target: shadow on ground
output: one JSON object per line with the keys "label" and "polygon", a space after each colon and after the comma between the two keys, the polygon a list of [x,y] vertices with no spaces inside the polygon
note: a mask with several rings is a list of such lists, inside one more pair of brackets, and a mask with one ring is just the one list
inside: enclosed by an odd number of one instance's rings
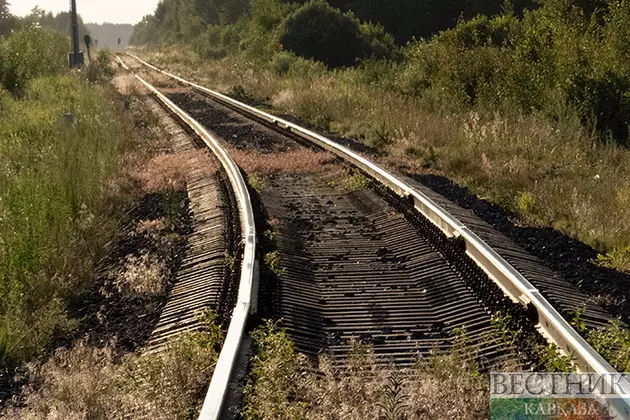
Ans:
{"label": "shadow on ground", "polygon": [[502,233],[528,252],[542,260],[545,264],[583,292],[593,298],[595,302],[622,319],[627,324],[630,320],[630,275],[595,264],[598,253],[595,249],[552,228],[523,226],[518,225],[519,217],[497,205],[481,199],[443,176],[420,174],[406,174],[465,209],[471,210],[474,214]]}

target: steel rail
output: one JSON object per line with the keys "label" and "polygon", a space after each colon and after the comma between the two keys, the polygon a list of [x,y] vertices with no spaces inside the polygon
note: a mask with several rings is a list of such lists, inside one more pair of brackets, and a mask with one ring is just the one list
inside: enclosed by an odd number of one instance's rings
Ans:
{"label": "steel rail", "polygon": [[563,351],[574,358],[578,371],[600,373],[609,386],[620,391],[616,394],[622,401],[621,405],[613,407],[617,413],[625,418],[630,417],[630,382],[618,374],[615,370],[562,316],[540,292],[520,273],[480,238],[426,195],[389,172],[348,148],[319,134],[293,123],[260,110],[156,67],[134,55],[128,54],[145,66],[206,94],[212,98],[237,110],[242,113],[264,121],[329,151],[356,166],[372,177],[381,182],[399,195],[412,200],[416,209],[444,232],[447,237],[458,237],[465,241],[466,252],[504,292],[512,301],[536,312],[539,330],[548,341],[555,344]]}
{"label": "steel rail", "polygon": [[[245,328],[249,315],[256,313],[257,308],[258,268],[256,258],[256,233],[253,209],[246,183],[238,166],[216,139],[200,124],[151,85],[138,75],[134,74],[137,79],[166,106],[189,126],[190,126],[219,159],[227,174],[235,195],[239,204],[239,215],[242,228],[242,236],[244,244],[242,263],[237,302],[233,311],[227,334],[214,371],[208,391],[205,398],[199,418],[211,420],[220,419],[230,391],[230,383],[245,333]],[[130,70],[128,66],[118,57],[116,57],[125,69]]]}

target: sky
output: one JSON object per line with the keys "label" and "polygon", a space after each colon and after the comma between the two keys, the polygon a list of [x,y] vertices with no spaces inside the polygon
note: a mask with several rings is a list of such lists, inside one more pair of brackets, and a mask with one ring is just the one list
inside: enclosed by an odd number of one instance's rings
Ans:
{"label": "sky", "polygon": [[[77,8],[85,23],[101,23],[105,22],[116,23],[129,23],[134,24],[140,21],[144,15],[152,14],[159,0],[77,0]],[[26,16],[36,6],[56,14],[62,11],[69,11],[70,0],[9,0],[11,12],[15,15],[20,16]]]}

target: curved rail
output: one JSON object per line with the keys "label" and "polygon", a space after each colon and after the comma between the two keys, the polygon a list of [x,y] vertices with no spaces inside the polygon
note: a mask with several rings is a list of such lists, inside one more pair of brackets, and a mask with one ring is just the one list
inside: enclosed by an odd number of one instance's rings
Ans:
{"label": "curved rail", "polygon": [[630,383],[624,378],[619,378],[615,370],[562,316],[531,283],[502,257],[467,227],[457,220],[426,195],[389,172],[353,151],[321,135],[290,122],[235,100],[227,96],[186,80],[156,67],[134,55],[128,54],[147,67],[176,80],[181,83],[203,92],[219,102],[226,104],[254,118],[263,120],[329,151],[356,166],[394,191],[401,196],[412,200],[416,209],[438,227],[449,237],[460,237],[466,243],[466,252],[504,292],[514,302],[537,311],[540,332],[551,342],[568,354],[573,356],[579,371],[596,373],[604,375],[604,379],[610,386],[614,381],[625,403],[615,409],[627,419],[630,414]]}
{"label": "curved rail", "polygon": [[[239,213],[244,244],[242,263],[237,302],[232,314],[230,325],[205,398],[200,417],[204,419],[219,419],[230,391],[229,387],[245,332],[246,323],[249,315],[255,313],[257,308],[257,286],[258,278],[256,256],[256,234],[254,216],[247,185],[237,165],[217,140],[213,138],[207,130],[185,112],[138,75],[134,76],[165,105],[195,131],[195,132],[215,154],[225,169],[239,205]],[[130,70],[128,66],[118,57],[116,57],[125,69]]]}

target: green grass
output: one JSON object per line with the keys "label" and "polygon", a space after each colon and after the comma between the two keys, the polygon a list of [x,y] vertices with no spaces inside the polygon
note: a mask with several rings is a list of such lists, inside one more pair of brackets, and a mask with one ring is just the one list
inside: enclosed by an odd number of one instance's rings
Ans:
{"label": "green grass", "polygon": [[6,337],[5,355],[15,361],[25,361],[42,354],[55,335],[71,330],[74,324],[66,313],[66,304],[83,291],[90,273],[92,261],[103,245],[113,221],[107,217],[115,192],[108,190],[108,184],[117,174],[119,157],[125,146],[125,139],[131,139],[130,122],[122,122],[122,109],[108,89],[89,82],[75,74],[32,79],[17,100],[6,93],[0,93],[0,228],[0,334]]}

